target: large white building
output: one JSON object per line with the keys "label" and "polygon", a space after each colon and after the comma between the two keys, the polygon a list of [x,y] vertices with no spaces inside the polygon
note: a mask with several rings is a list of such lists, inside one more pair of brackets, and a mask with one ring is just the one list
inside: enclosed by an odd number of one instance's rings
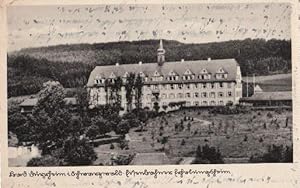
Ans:
{"label": "large white building", "polygon": [[[237,104],[242,96],[241,72],[238,64],[235,59],[213,59],[190,61],[183,61],[165,62],[165,52],[161,39],[157,54],[157,62],[153,63],[144,63],[140,62],[133,64],[118,64],[111,66],[97,66],[91,73],[87,85],[88,91],[90,95],[90,103],[92,106],[103,105],[107,103],[107,99],[108,91],[105,87],[106,80],[114,81],[119,76],[125,83],[129,74],[133,73],[142,77],[144,81],[141,100],[142,107],[147,107],[151,109],[156,105],[160,106],[160,110],[170,110],[175,107],[178,103],[188,106],[214,106],[225,105],[228,103]],[[126,90],[123,85],[120,91],[121,101],[121,106],[127,110]]]}

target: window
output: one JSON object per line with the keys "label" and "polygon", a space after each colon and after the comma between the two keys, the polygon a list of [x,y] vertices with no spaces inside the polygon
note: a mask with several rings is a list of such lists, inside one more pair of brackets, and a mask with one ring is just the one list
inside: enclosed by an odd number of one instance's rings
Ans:
{"label": "window", "polygon": [[227,88],[231,88],[231,84],[233,83],[228,83],[227,86]]}
{"label": "window", "polygon": [[215,101],[211,101],[210,104],[211,106],[215,106],[216,105]]}
{"label": "window", "polygon": [[206,84],[205,82],[203,85],[204,90],[205,89],[207,85]]}
{"label": "window", "polygon": [[183,84],[178,84],[178,88],[181,89],[183,88]]}
{"label": "window", "polygon": [[219,102],[219,105],[224,105],[224,103],[221,99]]}
{"label": "window", "polygon": [[195,101],[194,104],[195,106],[199,106],[199,102],[197,101]]}
{"label": "window", "polygon": [[218,95],[219,97],[223,97],[223,92],[219,92]]}
{"label": "window", "polygon": [[167,98],[166,94],[162,94],[162,99],[166,99]]}
{"label": "window", "polygon": [[186,102],[186,106],[191,106],[191,102]]}
{"label": "window", "polygon": [[206,98],[207,97],[207,93],[206,92],[202,92],[201,96],[202,94],[202,97]]}
{"label": "window", "polygon": [[195,82],[194,87],[196,90],[198,87],[198,86]]}
{"label": "window", "polygon": [[191,97],[190,93],[186,93],[186,98],[190,98]]}
{"label": "window", "polygon": [[210,96],[211,98],[215,98],[215,92],[210,92]]}
{"label": "window", "polygon": [[214,89],[215,88],[215,84],[213,83],[211,83],[211,89]]}
{"label": "window", "polygon": [[197,92],[195,92],[194,95],[195,98],[198,98],[199,97],[199,93]]}
{"label": "window", "polygon": [[177,96],[177,98],[183,98],[183,94],[182,93],[178,93]]}
{"label": "window", "polygon": [[170,87],[173,91],[174,88],[174,84],[171,84]]}
{"label": "window", "polygon": [[207,106],[207,101],[204,101],[202,102],[203,106]]}
{"label": "window", "polygon": [[231,97],[232,96],[232,92],[230,90],[228,93],[228,97]]}
{"label": "window", "polygon": [[188,84],[186,84],[186,88],[189,89],[190,89],[190,85]]}
{"label": "window", "polygon": [[172,92],[170,95],[169,93],[169,98],[172,99],[176,98],[175,97],[175,96]]}
{"label": "window", "polygon": [[223,83],[221,81],[219,84],[220,89],[221,88],[223,88]]}

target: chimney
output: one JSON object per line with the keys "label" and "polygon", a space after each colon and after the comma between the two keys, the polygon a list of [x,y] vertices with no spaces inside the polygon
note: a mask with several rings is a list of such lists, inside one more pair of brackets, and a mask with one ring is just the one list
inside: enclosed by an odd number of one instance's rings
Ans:
{"label": "chimney", "polygon": [[119,66],[119,63],[114,64],[117,66]]}
{"label": "chimney", "polygon": [[140,62],[137,64],[142,65],[142,61],[138,61]]}
{"label": "chimney", "polygon": [[181,62],[184,62],[186,60],[182,59],[181,58]]}
{"label": "chimney", "polygon": [[211,61],[211,59],[212,58],[208,57],[207,61]]}

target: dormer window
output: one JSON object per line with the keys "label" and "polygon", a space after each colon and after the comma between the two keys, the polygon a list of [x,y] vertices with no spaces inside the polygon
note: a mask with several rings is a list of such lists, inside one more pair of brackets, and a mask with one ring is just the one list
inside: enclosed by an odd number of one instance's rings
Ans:
{"label": "dormer window", "polygon": [[160,76],[159,72],[157,71],[155,71],[154,74],[155,78],[156,77]]}
{"label": "dormer window", "polygon": [[228,74],[221,66],[216,73],[216,78],[219,79],[227,79]]}
{"label": "dormer window", "polygon": [[223,68],[221,67],[219,68],[217,73],[224,73],[225,72]]}
{"label": "dormer window", "polygon": [[139,73],[140,77],[145,77],[145,74],[142,72]]}
{"label": "dormer window", "polygon": [[201,73],[203,74],[207,74],[208,73],[206,69],[202,69]]}
{"label": "dormer window", "polygon": [[204,80],[209,79],[211,78],[211,74],[205,69],[202,69],[199,75],[198,74],[198,79]]}
{"label": "dormer window", "polygon": [[129,73],[128,72],[124,72],[126,73],[122,76],[125,78],[129,77]]}
{"label": "dormer window", "polygon": [[162,77],[158,71],[155,71],[153,77],[149,79],[152,81],[162,81],[163,79],[163,75]]}
{"label": "dormer window", "polygon": [[116,78],[115,74],[112,72],[109,77],[109,78],[113,79]]}
{"label": "dormer window", "polygon": [[184,74],[182,78],[184,80],[189,80],[194,79],[194,74],[188,69],[187,69]]}
{"label": "dormer window", "polygon": [[167,80],[171,81],[175,81],[178,80],[179,77],[177,73],[172,70],[172,72],[171,70],[168,74]]}
{"label": "dormer window", "polygon": [[95,80],[95,84],[103,84],[104,82],[104,78],[103,78],[100,76],[96,76]]}

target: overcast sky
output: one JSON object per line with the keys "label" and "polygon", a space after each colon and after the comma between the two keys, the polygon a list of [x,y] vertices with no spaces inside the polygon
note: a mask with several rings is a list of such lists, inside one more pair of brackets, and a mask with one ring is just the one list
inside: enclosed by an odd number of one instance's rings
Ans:
{"label": "overcast sky", "polygon": [[92,43],[118,41],[126,41],[152,39],[168,39],[175,40],[186,43],[199,43],[223,41],[238,39],[253,38],[260,38],[269,39],[273,38],[282,39],[290,39],[290,21],[291,9],[290,4],[186,4],[184,5],[119,5],[75,6],[17,6],[8,8],[8,45],[9,51],[18,50],[22,48],[76,43]]}

